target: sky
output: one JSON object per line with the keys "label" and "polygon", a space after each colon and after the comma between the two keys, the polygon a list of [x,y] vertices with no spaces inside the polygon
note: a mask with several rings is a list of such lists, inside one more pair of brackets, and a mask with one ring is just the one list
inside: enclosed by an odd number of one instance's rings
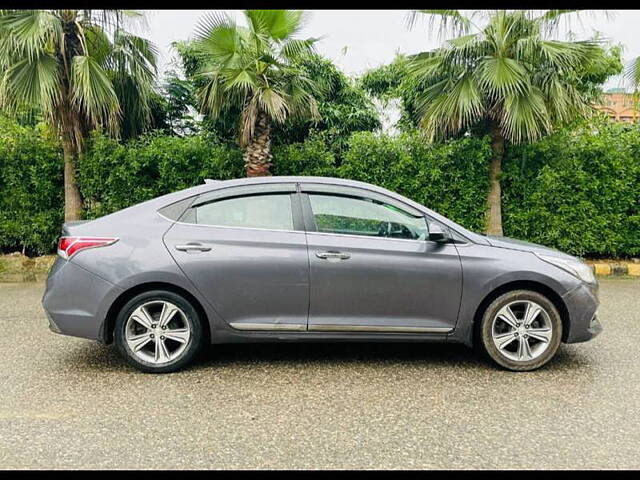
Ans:
{"label": "sky", "polygon": [[[437,47],[439,43],[435,35],[431,37],[427,34],[428,22],[416,23],[412,29],[407,27],[408,10],[310,10],[304,27],[299,34],[299,38],[322,37],[317,46],[319,53],[333,61],[347,74],[356,75],[366,70],[392,61],[397,53],[415,53]],[[591,11],[581,15],[579,21],[572,22],[571,29],[579,40],[589,38],[597,31],[606,39],[624,45],[623,56],[625,61],[640,56],[640,38],[636,30],[640,24],[640,10],[612,11],[607,15],[602,11]],[[209,11],[201,10],[145,10],[148,29],[140,33],[154,42],[160,51],[159,70],[161,74],[169,67],[176,55],[171,46],[172,41],[190,39],[200,18]],[[237,10],[225,10],[229,15],[243,23],[242,11]],[[621,87],[621,78],[611,78],[605,88]]]}

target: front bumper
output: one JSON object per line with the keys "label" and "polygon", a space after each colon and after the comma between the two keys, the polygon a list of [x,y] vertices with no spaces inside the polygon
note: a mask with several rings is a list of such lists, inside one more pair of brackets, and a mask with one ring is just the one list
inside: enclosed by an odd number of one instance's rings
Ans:
{"label": "front bumper", "polygon": [[583,283],[563,296],[563,299],[567,308],[569,316],[569,323],[566,327],[562,340],[566,343],[575,343],[584,342],[592,339],[602,332],[603,328],[597,316],[597,310],[599,305],[598,292],[598,284],[592,285]]}

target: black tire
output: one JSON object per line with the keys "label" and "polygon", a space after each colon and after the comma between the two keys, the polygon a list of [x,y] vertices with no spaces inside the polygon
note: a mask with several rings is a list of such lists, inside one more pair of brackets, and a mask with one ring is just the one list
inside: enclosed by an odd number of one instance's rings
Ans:
{"label": "black tire", "polygon": [[[515,290],[501,295],[492,302],[484,312],[479,329],[480,337],[480,345],[484,353],[495,363],[506,369],[514,371],[530,371],[540,368],[551,360],[558,350],[562,336],[562,322],[561,317],[553,302],[543,295],[537,292],[528,290]],[[546,311],[552,329],[551,338],[546,348],[539,356],[528,361],[522,360],[515,360],[508,357],[495,345],[492,335],[493,320],[504,306],[517,301],[531,301],[536,303]]]}
{"label": "black tire", "polygon": [[[129,365],[143,372],[150,373],[167,373],[179,370],[191,363],[203,346],[204,340],[202,321],[198,313],[191,303],[182,296],[174,292],[165,290],[153,290],[138,294],[126,303],[121,309],[116,319],[114,331],[114,339],[117,350]],[[175,358],[167,362],[159,364],[148,362],[133,353],[126,340],[125,333],[128,317],[140,306],[151,301],[165,301],[170,302],[179,307],[184,314],[184,319],[188,324],[191,334],[183,351]]]}

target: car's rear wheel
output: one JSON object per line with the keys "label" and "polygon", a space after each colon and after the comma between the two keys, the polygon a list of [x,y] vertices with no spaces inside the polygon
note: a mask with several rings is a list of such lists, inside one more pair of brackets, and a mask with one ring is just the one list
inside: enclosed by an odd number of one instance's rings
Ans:
{"label": "car's rear wheel", "polygon": [[126,303],[120,311],[115,324],[114,338],[117,349],[129,364],[142,371],[152,373],[166,373],[178,370],[189,364],[201,348],[203,340],[201,319],[192,304],[176,292],[162,290],[155,290],[139,294]]}
{"label": "car's rear wheel", "polygon": [[526,290],[516,290],[501,295],[490,304],[484,313],[480,327],[482,346],[487,355],[500,366],[515,371],[528,371],[537,369],[546,364],[556,353],[560,345],[562,334],[562,323],[560,315],[554,304],[546,297],[538,292]]}

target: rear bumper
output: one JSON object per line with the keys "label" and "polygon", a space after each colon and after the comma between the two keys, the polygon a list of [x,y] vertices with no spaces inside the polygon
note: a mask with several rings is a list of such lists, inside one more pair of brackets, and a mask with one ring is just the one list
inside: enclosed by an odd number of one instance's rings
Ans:
{"label": "rear bumper", "polygon": [[44,295],[42,299],[42,304],[49,322],[49,327],[53,332],[66,335],[102,341],[102,326],[108,307],[122,291],[118,287],[77,265],[72,262],[64,260],[58,257],[50,271]]}
{"label": "rear bumper", "polygon": [[563,298],[568,310],[570,322],[567,330],[563,336],[563,341],[567,343],[575,343],[584,342],[592,339],[602,332],[603,328],[597,316],[597,310],[599,305],[598,292],[598,285],[592,285],[582,284],[566,294]]}

